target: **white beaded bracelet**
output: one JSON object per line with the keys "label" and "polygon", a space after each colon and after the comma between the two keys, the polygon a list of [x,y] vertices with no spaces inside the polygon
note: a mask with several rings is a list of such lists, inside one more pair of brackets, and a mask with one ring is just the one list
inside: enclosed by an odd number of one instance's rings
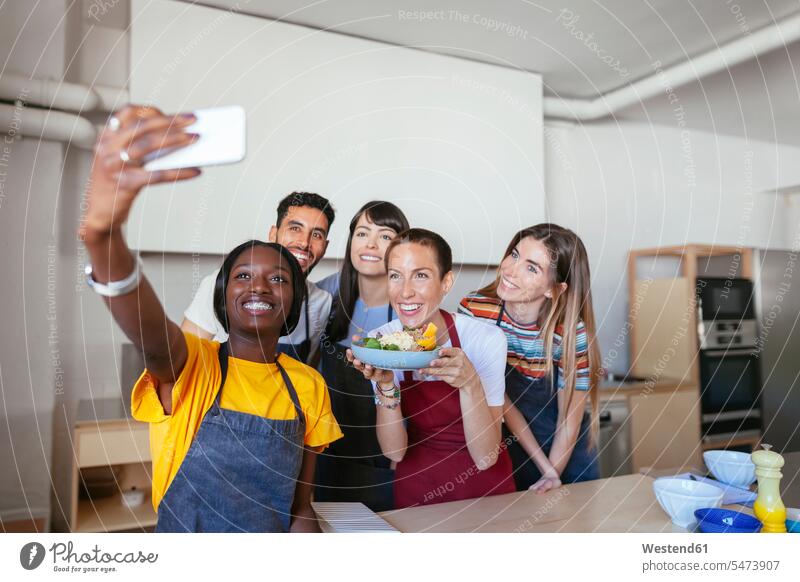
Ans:
{"label": "white beaded bracelet", "polygon": [[141,258],[137,256],[136,260],[136,264],[131,274],[123,280],[113,281],[103,284],[94,280],[92,276],[93,271],[91,263],[85,266],[85,270],[87,285],[95,292],[103,296],[110,297],[114,297],[126,294],[137,288],[141,279],[141,273],[143,266]]}

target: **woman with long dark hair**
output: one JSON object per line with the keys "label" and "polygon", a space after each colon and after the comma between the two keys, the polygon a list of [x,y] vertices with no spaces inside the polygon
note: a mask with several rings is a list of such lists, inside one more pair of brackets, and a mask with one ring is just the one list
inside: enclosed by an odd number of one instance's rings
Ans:
{"label": "woman with long dark hair", "polygon": [[[522,230],[515,235],[508,246],[493,283],[469,295],[461,301],[459,312],[493,324],[504,332],[508,345],[506,380],[505,426],[517,437],[510,448],[518,488],[543,492],[559,485],[599,478],[599,470],[596,452],[598,385],[601,371],[590,285],[589,260],[582,240],[572,231],[555,224],[543,223]],[[593,413],[586,413],[588,403]]]}
{"label": "woman with long dark hair", "polygon": [[350,222],[348,243],[341,271],[317,283],[319,287],[331,293],[333,300],[331,319],[320,347],[320,369],[329,387],[333,411],[345,435],[318,457],[315,499],[319,501],[360,501],[376,512],[392,508],[392,483],[394,476],[390,461],[382,454],[376,437],[374,396],[371,384],[357,371],[347,364],[345,353],[354,335],[363,336],[368,331],[396,318],[389,304],[384,256],[385,250],[398,233],[408,228],[408,222],[402,211],[391,202],[373,201],[362,206]]}

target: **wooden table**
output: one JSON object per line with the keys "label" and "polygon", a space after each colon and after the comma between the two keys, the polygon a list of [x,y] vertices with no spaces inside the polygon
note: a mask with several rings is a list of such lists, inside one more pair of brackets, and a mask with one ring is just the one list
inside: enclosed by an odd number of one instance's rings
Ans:
{"label": "wooden table", "polygon": [[683,528],[675,526],[656,501],[652,488],[653,478],[636,474],[568,485],[544,494],[522,492],[385,512],[378,514],[401,532],[648,532],[686,532]]}
{"label": "wooden table", "polygon": [[[541,533],[564,532],[580,533],[599,532],[640,532],[644,533],[685,532],[686,530],[673,524],[656,500],[652,486],[654,480],[652,476],[635,474],[568,485],[541,495],[530,492],[522,492],[384,512],[379,515],[400,532],[534,532]],[[800,507],[800,453],[786,453],[781,486],[782,499],[787,507]],[[732,505],[730,509],[752,514],[752,510],[740,505]]]}

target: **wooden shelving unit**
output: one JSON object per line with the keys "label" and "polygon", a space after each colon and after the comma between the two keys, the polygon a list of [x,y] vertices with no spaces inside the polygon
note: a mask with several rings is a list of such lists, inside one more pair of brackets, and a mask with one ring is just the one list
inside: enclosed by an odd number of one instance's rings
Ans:
{"label": "wooden shelving unit", "polygon": [[[687,333],[686,344],[680,345],[689,353],[690,378],[699,384],[699,370],[697,356],[698,349],[697,326],[697,313],[695,307],[695,292],[698,269],[697,265],[698,259],[729,256],[739,257],[738,277],[752,279],[753,257],[753,249],[699,244],[690,244],[681,246],[672,246],[630,250],[628,260],[628,277],[629,297],[633,306],[635,298],[642,296],[641,289],[645,280],[638,277],[638,260],[642,258],[676,258],[680,260],[681,280],[675,279],[665,297],[672,298],[683,305],[684,312],[679,313],[680,317],[687,316],[687,329],[695,333]],[[628,309],[631,326],[629,337],[630,360],[633,366],[645,367],[651,365],[649,359],[639,363],[639,357],[646,340],[642,339],[643,331],[632,318],[632,310]],[[653,284],[659,286],[659,281],[662,287],[666,280],[656,280]]]}
{"label": "wooden shelving unit", "polygon": [[[152,474],[149,443],[149,426],[131,419],[119,420],[103,420],[79,421],[74,430],[74,449],[75,453],[72,476],[71,513],[70,527],[72,532],[108,532],[146,529],[154,526],[157,521],[157,514],[153,509],[149,493]],[[79,494],[80,490],[81,471],[98,467],[118,467],[114,495],[93,499],[82,499]],[[120,493],[133,487],[146,492],[145,502],[133,508],[124,506]]]}
{"label": "wooden shelving unit", "polygon": [[113,496],[95,501],[87,500],[81,500],[78,505],[77,526],[73,528],[73,532],[107,532],[139,529],[156,526],[156,514],[153,510],[150,495],[147,495],[143,504],[134,508],[128,508],[122,504],[120,493]]}
{"label": "wooden shelving unit", "polygon": [[[668,368],[674,380],[681,384],[693,384],[699,388],[695,398],[699,399],[700,374],[698,356],[699,346],[696,295],[699,260],[715,257],[731,257],[736,266],[736,277],[753,279],[753,249],[699,244],[683,245],[631,250],[628,257],[629,319],[629,349],[632,375],[648,378]],[[680,277],[662,278],[639,278],[639,259],[671,258],[680,260]],[[711,442],[695,442],[698,450],[748,445],[755,447],[760,440],[760,436],[745,437]],[[697,406],[697,434],[700,434],[698,401]],[[665,354],[669,356],[668,363],[664,364]]]}

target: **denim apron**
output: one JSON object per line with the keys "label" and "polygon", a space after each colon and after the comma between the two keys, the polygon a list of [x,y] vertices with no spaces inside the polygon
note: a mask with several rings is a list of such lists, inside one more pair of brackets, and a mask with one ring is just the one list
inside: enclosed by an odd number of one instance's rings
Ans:
{"label": "denim apron", "polygon": [[205,415],[179,470],[159,505],[156,532],[284,532],[289,530],[292,504],[304,450],[305,421],[294,386],[281,364],[276,363],[296,410],[296,419],[277,420],[221,408],[219,404],[227,373],[228,347],[227,341],[219,347],[219,361],[222,379],[214,402]]}
{"label": "denim apron", "polygon": [[286,344],[278,343],[277,350],[279,353],[283,353],[303,363],[307,363],[311,351],[309,305],[309,300],[304,301],[305,308],[304,312],[306,337],[300,344]]}
{"label": "denim apron", "polygon": [[[543,452],[549,457],[557,427],[559,414],[557,396],[558,368],[553,365],[552,382],[547,377],[531,378],[507,364],[506,369],[506,395],[523,415]],[[560,479],[564,484],[599,479],[599,467],[596,450],[589,448],[590,430],[590,415],[584,412],[577,441],[567,464],[561,474]],[[513,437],[509,450],[514,468],[514,476],[518,490],[526,490],[541,478],[541,474],[537,466],[517,441]],[[501,324],[504,308],[503,302],[495,324],[502,329]],[[507,430],[504,425],[505,436],[511,436]]]}
{"label": "denim apron", "polygon": [[[319,501],[361,502],[375,512],[393,509],[393,491],[394,471],[390,467],[390,460],[382,455],[376,432],[376,410],[372,385],[361,373],[350,365],[346,358],[346,348],[336,342],[327,342],[331,344],[321,346],[321,371],[329,390],[332,412],[345,436],[333,443],[317,457],[314,499]],[[393,320],[393,312],[390,305],[387,311],[387,322]]]}

